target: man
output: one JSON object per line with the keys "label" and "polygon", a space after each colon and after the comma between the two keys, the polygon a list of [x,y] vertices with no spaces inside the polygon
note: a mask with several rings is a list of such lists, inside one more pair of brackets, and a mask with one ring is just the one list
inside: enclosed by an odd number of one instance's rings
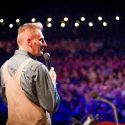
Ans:
{"label": "man", "polygon": [[42,31],[43,27],[41,23],[37,22],[38,23],[27,23],[19,27],[18,32],[17,38],[18,50],[16,50],[14,56],[12,56],[9,60],[5,62],[1,68],[1,81],[2,95],[3,99],[7,101],[6,102],[8,106],[8,116],[7,125],[49,125],[51,124],[49,112],[51,114],[55,112],[57,109],[59,104],[60,98],[57,91],[56,86],[56,74],[53,67],[52,67],[49,72],[48,70],[44,64],[36,60],[36,57],[41,56],[42,53],[43,55],[43,50],[47,45],[44,39],[44,37],[41,31]]}

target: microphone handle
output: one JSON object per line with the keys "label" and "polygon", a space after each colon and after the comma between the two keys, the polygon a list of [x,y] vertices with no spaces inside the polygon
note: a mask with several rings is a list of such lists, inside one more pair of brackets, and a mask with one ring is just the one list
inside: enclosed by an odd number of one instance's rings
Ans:
{"label": "microphone handle", "polygon": [[114,117],[115,119],[116,125],[119,125],[118,121],[118,117],[116,107],[115,105],[106,99],[101,97],[98,97],[97,99],[108,104],[112,107],[114,113]]}
{"label": "microphone handle", "polygon": [[45,60],[46,67],[47,67],[49,71],[51,67],[50,63],[50,60]]}

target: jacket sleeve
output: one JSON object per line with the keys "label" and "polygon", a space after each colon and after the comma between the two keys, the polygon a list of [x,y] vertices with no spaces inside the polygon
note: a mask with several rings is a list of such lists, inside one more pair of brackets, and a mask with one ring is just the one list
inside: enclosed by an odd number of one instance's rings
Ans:
{"label": "jacket sleeve", "polygon": [[40,106],[44,108],[44,109],[50,113],[54,113],[56,111],[60,101],[60,98],[56,88],[54,88],[54,86],[49,74],[48,69],[42,64],[41,64],[37,67],[36,72],[36,90],[38,99]]}

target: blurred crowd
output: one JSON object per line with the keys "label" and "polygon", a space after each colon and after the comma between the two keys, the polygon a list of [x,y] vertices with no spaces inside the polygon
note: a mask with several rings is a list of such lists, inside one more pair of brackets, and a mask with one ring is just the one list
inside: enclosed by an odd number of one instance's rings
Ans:
{"label": "blurred crowd", "polygon": [[[104,40],[95,40],[91,39],[87,40],[79,39],[62,39],[56,40],[48,41],[48,47],[45,51],[49,52],[51,56],[51,65],[54,66],[57,73],[57,85],[61,99],[61,102],[57,112],[52,115],[53,125],[70,125],[74,119],[78,120],[82,122],[90,115],[92,115],[94,119],[101,121],[115,121],[113,109],[107,104],[103,102],[96,99],[92,98],[91,93],[94,92],[98,93],[99,96],[104,98],[110,101],[116,106],[118,117],[119,122],[125,123],[125,65],[125,42],[122,40],[114,40],[110,39]],[[17,48],[16,43],[13,39],[13,41],[0,41],[0,65],[2,65],[4,61],[6,61],[9,57],[13,55],[14,51]]]}

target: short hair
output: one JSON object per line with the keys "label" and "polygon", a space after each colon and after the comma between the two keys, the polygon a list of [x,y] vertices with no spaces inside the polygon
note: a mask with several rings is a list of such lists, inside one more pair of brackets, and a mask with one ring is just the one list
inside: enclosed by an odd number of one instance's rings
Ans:
{"label": "short hair", "polygon": [[42,31],[43,29],[43,27],[42,23],[38,22],[33,22],[35,23],[26,23],[20,26],[18,29],[17,41],[19,44],[20,40],[21,34],[27,30],[34,31],[32,30],[38,29]]}

